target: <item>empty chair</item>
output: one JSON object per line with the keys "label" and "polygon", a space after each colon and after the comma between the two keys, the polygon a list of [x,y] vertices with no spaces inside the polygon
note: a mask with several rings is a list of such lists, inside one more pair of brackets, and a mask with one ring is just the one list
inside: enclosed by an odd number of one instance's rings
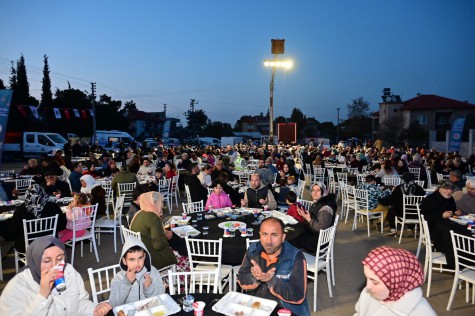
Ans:
{"label": "empty chair", "polygon": [[[89,268],[87,269],[88,273],[91,290],[91,295],[94,303],[99,303],[103,301],[108,301],[108,299],[104,299],[103,295],[110,292],[110,285],[112,280],[117,273],[121,271],[119,263],[114,265],[108,266],[96,269]],[[98,296],[101,296],[102,300],[99,300]]]}
{"label": "empty chair", "polygon": [[104,189],[105,193],[106,213],[109,217],[109,207],[111,204],[114,209],[114,194],[111,185],[111,181],[104,181],[96,180],[97,183]]}
{"label": "empty chair", "polygon": [[332,193],[336,193],[337,189],[338,189],[337,182],[335,179],[335,177],[334,172],[332,168],[329,168],[327,169],[328,173],[328,179],[329,191]]}
{"label": "empty chair", "polygon": [[355,213],[353,225],[352,230],[356,230],[358,221],[358,216],[366,216],[367,229],[368,233],[368,237],[370,237],[370,219],[380,218],[381,222],[381,233],[383,233],[383,229],[384,215],[383,211],[370,211],[369,208],[368,195],[368,191],[366,190],[355,189],[355,200],[354,198],[355,206]]}
{"label": "empty chair", "polygon": [[195,202],[182,203],[183,211],[186,214],[190,214],[198,212],[202,212],[204,211],[204,207],[202,199],[201,201]]}
{"label": "empty chair", "polygon": [[455,233],[451,229],[450,233],[454,250],[455,264],[455,272],[453,284],[447,307],[448,312],[451,307],[459,281],[466,281],[466,302],[469,303],[469,294],[470,284],[472,287],[472,304],[475,304],[475,260],[474,256],[475,252],[475,238],[462,235]]}
{"label": "empty chair", "polygon": [[447,262],[445,254],[441,252],[437,252],[433,251],[428,225],[427,221],[424,219],[424,215],[421,215],[421,230],[422,242],[425,244],[426,254],[424,262],[424,277],[427,281],[427,291],[426,296],[429,297],[432,277],[432,270],[436,269],[443,273],[443,271],[450,272],[454,272],[454,270],[450,269],[443,268],[443,265],[447,265]]}
{"label": "empty chair", "polygon": [[386,176],[381,179],[382,183],[387,186],[395,186],[400,185],[401,181],[401,178],[398,176],[394,176],[388,177]]}
{"label": "empty chair", "polygon": [[419,216],[420,218],[420,211],[419,207],[421,200],[426,196],[415,196],[407,195],[403,194],[403,216],[401,217],[395,216],[395,227],[397,231],[398,224],[401,224],[401,229],[400,234],[399,243],[401,243],[404,226],[408,224],[412,224],[415,225],[415,237],[417,234],[417,228],[420,223]]}
{"label": "empty chair", "polygon": [[124,240],[127,240],[128,237],[132,236],[140,240],[141,240],[141,233],[139,232],[135,232],[129,229],[125,228],[125,226],[123,225],[121,225],[121,230]]}
{"label": "empty chair", "polygon": [[23,262],[26,266],[26,251],[29,245],[37,238],[41,236],[47,236],[49,235],[55,237],[58,219],[58,215],[55,216],[29,220],[24,219],[23,224],[25,243],[25,252],[20,252],[15,249],[15,269],[18,274],[19,270],[19,261]]}
{"label": "empty chair", "polygon": [[[196,293],[212,293],[216,294],[218,291],[218,286],[219,270],[217,268],[210,270],[205,270],[186,272],[175,272],[168,269],[168,280],[170,295],[181,294],[183,289],[183,294]],[[179,280],[180,284],[176,288],[174,280]]]}
{"label": "empty chair", "polygon": [[170,190],[170,196],[171,194],[170,201],[170,212],[171,210],[171,206],[173,198],[174,198],[176,203],[176,207],[178,207],[178,202],[179,192],[178,183],[179,175],[175,175],[177,176],[173,176],[171,183]]}
{"label": "empty chair", "polygon": [[307,253],[303,253],[307,262],[307,277],[314,281],[313,291],[314,297],[314,313],[317,309],[317,293],[318,273],[323,270],[326,274],[327,280],[327,284],[330,297],[332,296],[331,263],[330,262],[331,250],[334,239],[336,227],[333,226],[329,228],[320,231],[318,239],[317,249],[315,255],[311,255]]}
{"label": "empty chair", "polygon": [[[118,197],[115,204],[114,213],[112,219],[106,218],[101,218],[96,220],[95,227],[95,231],[98,236],[98,243],[100,246],[100,233],[112,233],[114,240],[114,251],[117,252],[117,242],[116,238],[118,229],[121,226],[122,212],[125,197],[123,195]],[[124,242],[124,240],[121,233],[121,241]]]}
{"label": "empty chair", "polygon": [[314,172],[313,176],[313,180],[311,184],[318,182],[325,183],[325,173],[326,169],[318,166],[313,166],[313,172]]}
{"label": "empty chair", "polygon": [[[79,242],[81,243],[81,258],[83,255],[83,242],[86,240],[90,241],[95,253],[96,259],[99,263],[99,258],[97,250],[95,235],[95,221],[97,212],[98,204],[91,206],[85,206],[81,207],[82,212],[72,212],[73,218],[72,222],[73,224],[73,238],[63,244],[72,247],[71,264],[74,265],[75,249],[76,243]],[[77,236],[77,230],[86,230],[85,234],[81,236]]]}
{"label": "empty chair", "polygon": [[356,208],[355,194],[355,190],[356,190],[354,186],[346,185],[340,183],[340,187],[342,191],[342,220],[344,214],[345,218],[345,225],[347,222],[349,213],[351,210],[356,211],[357,207]]}
{"label": "empty chair", "polygon": [[186,243],[189,259],[191,271],[213,270],[217,268],[219,272],[218,281],[219,293],[221,293],[227,282],[231,288],[232,266],[228,265],[221,265],[222,257],[222,237],[217,240],[213,240],[191,239],[186,236]]}

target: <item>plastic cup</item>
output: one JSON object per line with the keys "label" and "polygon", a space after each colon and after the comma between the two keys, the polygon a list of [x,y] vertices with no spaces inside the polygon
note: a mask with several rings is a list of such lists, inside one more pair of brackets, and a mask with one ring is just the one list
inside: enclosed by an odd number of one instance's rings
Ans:
{"label": "plastic cup", "polygon": [[288,309],[281,309],[277,311],[277,314],[280,316],[290,316],[292,314],[290,310]]}
{"label": "plastic cup", "polygon": [[246,227],[242,227],[242,226],[239,228],[241,235],[246,236],[247,236],[247,229]]}
{"label": "plastic cup", "polygon": [[197,213],[197,220],[201,221],[203,217],[203,214],[201,213]]}
{"label": "plastic cup", "polygon": [[268,211],[268,207],[269,209],[268,205],[264,205],[264,211]]}
{"label": "plastic cup", "polygon": [[249,235],[249,237],[253,236],[253,228],[247,228],[247,232],[246,233],[248,237]]}
{"label": "plastic cup", "polygon": [[198,301],[193,303],[194,316],[203,316],[204,314],[204,308],[206,304],[202,301]]}
{"label": "plastic cup", "polygon": [[187,219],[187,214],[186,213],[182,213],[182,219],[185,220]]}
{"label": "plastic cup", "polygon": [[183,311],[188,312],[193,311],[193,309],[194,297],[190,295],[187,295],[183,297]]}
{"label": "plastic cup", "polygon": [[237,230],[233,227],[230,227],[232,228],[229,228],[229,235],[230,237],[234,237],[235,235],[235,230]]}

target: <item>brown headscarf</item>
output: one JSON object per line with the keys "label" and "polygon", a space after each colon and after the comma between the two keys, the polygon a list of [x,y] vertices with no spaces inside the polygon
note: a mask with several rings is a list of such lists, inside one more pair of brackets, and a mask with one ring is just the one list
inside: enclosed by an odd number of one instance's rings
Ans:
{"label": "brown headscarf", "polygon": [[163,197],[161,193],[154,191],[149,191],[151,192],[147,192],[140,195],[139,200],[140,208],[142,211],[153,212],[159,216],[160,218],[163,214]]}
{"label": "brown headscarf", "polygon": [[382,246],[372,250],[366,258],[362,262],[363,264],[379,277],[389,290],[389,296],[384,300],[385,302],[398,300],[409,291],[420,286],[424,281],[423,272],[422,267],[417,258],[409,251],[402,249],[391,248],[386,246]]}

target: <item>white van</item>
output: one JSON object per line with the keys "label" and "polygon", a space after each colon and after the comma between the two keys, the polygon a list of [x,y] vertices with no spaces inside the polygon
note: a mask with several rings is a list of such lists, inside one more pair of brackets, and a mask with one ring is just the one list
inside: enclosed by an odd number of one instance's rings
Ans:
{"label": "white van", "polygon": [[96,133],[96,138],[95,140],[93,135],[92,139],[92,143],[93,143],[97,140],[100,146],[105,146],[110,142],[114,145],[119,143],[120,142],[129,143],[129,144],[133,142],[134,138],[128,133],[123,131],[113,130],[97,130]]}

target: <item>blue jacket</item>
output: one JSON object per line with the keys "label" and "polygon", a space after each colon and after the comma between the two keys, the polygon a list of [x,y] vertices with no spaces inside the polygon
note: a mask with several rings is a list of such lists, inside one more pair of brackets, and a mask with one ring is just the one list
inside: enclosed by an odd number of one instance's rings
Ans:
{"label": "blue jacket", "polygon": [[306,275],[303,271],[302,266],[306,264],[304,256],[301,251],[285,241],[282,245],[282,250],[278,257],[278,261],[276,265],[265,266],[265,260],[260,256],[264,250],[260,242],[252,243],[247,251],[239,272],[238,278],[241,286],[250,285],[254,284],[258,281],[252,275],[250,271],[252,266],[251,259],[258,263],[263,271],[267,271],[274,267],[276,268],[274,277],[266,283],[261,283],[254,291],[256,296],[277,300],[284,308],[291,310],[293,314],[304,316],[311,315],[306,297]]}

